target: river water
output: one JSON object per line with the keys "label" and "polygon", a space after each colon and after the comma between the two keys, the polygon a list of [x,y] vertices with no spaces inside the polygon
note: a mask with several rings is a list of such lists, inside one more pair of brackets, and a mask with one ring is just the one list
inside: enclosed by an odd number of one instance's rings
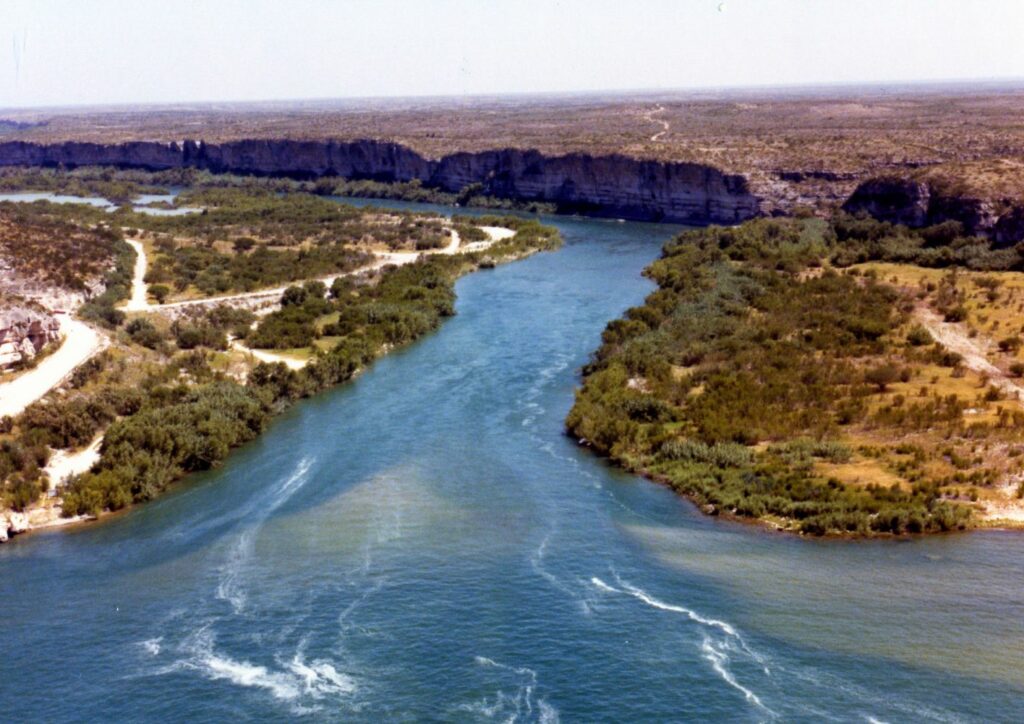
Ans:
{"label": "river water", "polygon": [[260,439],[235,452],[221,469],[192,478],[162,499],[97,525],[24,537],[0,548],[0,720],[150,721],[307,718],[352,721],[1018,721],[1024,709],[1024,535],[999,531],[876,543],[804,540],[709,518],[661,486],[618,472],[562,435],[579,372],[607,321],[643,299],[652,286],[639,275],[673,230],[666,226],[554,217],[566,240],[564,249],[466,277],[458,283],[458,315],[428,339],[381,360],[355,382],[293,407]]}

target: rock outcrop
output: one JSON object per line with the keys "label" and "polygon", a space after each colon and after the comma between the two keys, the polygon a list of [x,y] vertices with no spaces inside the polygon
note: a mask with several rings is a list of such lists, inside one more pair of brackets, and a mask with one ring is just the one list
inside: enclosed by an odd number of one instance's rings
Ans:
{"label": "rock outcrop", "polygon": [[1012,203],[998,204],[963,193],[954,192],[925,180],[895,177],[877,177],[862,182],[843,205],[843,209],[851,213],[865,212],[877,219],[914,227],[923,227],[950,221],[960,222],[967,234],[988,237],[1000,244],[1012,244],[1024,239],[1024,206]]}
{"label": "rock outcrop", "polygon": [[6,513],[0,512],[0,543],[5,542],[11,537],[28,531],[30,527],[27,514],[11,511],[7,511]]}
{"label": "rock outcrop", "polygon": [[32,358],[42,350],[46,345],[59,339],[60,333],[60,325],[56,319],[44,313],[25,308],[11,307],[0,310],[0,369]]}
{"label": "rock outcrop", "polygon": [[51,166],[107,165],[155,170],[192,167],[218,172],[309,178],[327,176],[384,181],[420,181],[426,185],[456,192],[477,183],[481,193],[506,198],[555,203],[561,210],[642,220],[660,220],[687,223],[735,223],[757,215],[760,200],[750,192],[745,177],[700,164],[641,160],[620,155],[592,156],[584,154],[549,156],[533,150],[510,149],[454,154],[431,160],[400,144],[369,140],[347,142],[252,139],[213,144],[188,140],[180,143],[136,142],[109,145],[73,142],[42,144],[26,142],[0,143],[0,165]]}

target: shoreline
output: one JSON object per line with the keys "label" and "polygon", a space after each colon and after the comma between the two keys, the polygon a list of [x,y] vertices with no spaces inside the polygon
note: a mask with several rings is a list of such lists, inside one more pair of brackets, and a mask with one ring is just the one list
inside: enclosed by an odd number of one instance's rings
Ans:
{"label": "shoreline", "polygon": [[[45,495],[21,514],[10,510],[0,512],[0,523],[5,535],[0,537],[0,544],[12,538],[34,532],[103,521],[113,516],[133,509],[142,503],[133,502],[117,510],[104,510],[95,515],[85,514],[64,518],[61,506],[62,499],[57,495]],[[415,254],[403,259],[399,266],[414,262],[423,257],[438,255],[462,258],[465,262],[452,281],[473,272],[491,267],[484,262],[511,263],[550,249],[537,245],[495,259],[485,255],[486,250],[502,241],[514,238],[519,231],[502,227],[485,227],[491,238],[484,249],[460,250],[458,233],[453,230],[454,237],[450,245],[434,254]],[[84,472],[99,460],[105,430],[85,448],[71,453],[64,452],[63,458],[58,460],[57,472],[72,467],[76,473]],[[334,389],[358,378],[379,358],[415,343],[418,339],[399,345],[385,344],[374,359],[359,368],[347,380],[326,389]],[[388,257],[375,261],[374,269],[395,263]],[[291,407],[291,403],[273,413],[269,418],[272,420]],[[192,474],[187,473],[171,485],[177,485]],[[277,361],[293,372],[297,370],[283,361]],[[19,525],[12,525],[10,520],[14,515]],[[51,478],[51,490],[58,484]],[[87,461],[89,465],[83,470],[79,470]],[[245,352],[252,353],[256,351],[245,348]],[[31,522],[34,516],[38,522]],[[93,452],[97,457],[91,459]]]}
{"label": "shoreline", "polygon": [[[703,504],[692,495],[675,487],[667,477],[642,469],[633,469],[618,463],[609,456],[602,454],[587,441],[576,437],[570,429],[564,429],[563,434],[573,440],[576,446],[586,450],[617,471],[636,476],[665,488],[679,498],[685,501],[702,517],[710,519],[717,518],[725,521],[759,529],[765,533],[786,535],[805,540],[861,542],[875,540],[911,540],[941,536],[966,535],[977,532],[1000,531],[1015,533],[1024,533],[1024,517],[1018,520],[1003,518],[978,518],[978,524],[961,530],[938,531],[914,533],[876,533],[869,535],[860,535],[849,533],[826,533],[822,535],[812,535],[783,526],[771,519],[743,516],[715,508],[713,512],[704,510],[707,504]],[[1024,505],[1021,511],[1024,516]]]}

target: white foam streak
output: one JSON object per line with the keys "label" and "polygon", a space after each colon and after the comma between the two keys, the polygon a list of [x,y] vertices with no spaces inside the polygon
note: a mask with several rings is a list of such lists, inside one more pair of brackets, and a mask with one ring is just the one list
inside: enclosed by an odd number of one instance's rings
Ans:
{"label": "white foam streak", "polygon": [[770,675],[770,671],[763,657],[748,646],[742,637],[733,626],[724,621],[703,616],[692,610],[684,607],[664,602],[652,596],[645,591],[623,580],[616,574],[616,581],[623,587],[624,592],[655,608],[685,615],[691,620],[705,626],[719,629],[732,638],[736,640],[740,647],[761,666],[766,675]]}
{"label": "white foam streak", "polygon": [[543,700],[538,701],[539,713],[539,722],[542,724],[557,724],[560,722],[560,718],[558,710]]}
{"label": "white foam streak", "polygon": [[348,676],[338,671],[329,661],[317,660],[307,664],[300,654],[296,654],[288,666],[289,670],[302,680],[304,693],[311,695],[315,699],[319,699],[326,695],[348,695],[354,693],[356,689],[355,682]]}
{"label": "white foam streak", "polygon": [[706,660],[710,662],[713,668],[721,677],[725,681],[743,694],[746,700],[774,717],[774,713],[766,707],[755,693],[738,682],[728,667],[729,657],[725,652],[716,647],[709,637],[705,636],[702,645],[701,650]]}
{"label": "white foam streak", "polygon": [[690,609],[680,606],[663,602],[651,596],[647,592],[628,583],[617,577],[618,582],[628,594],[655,608],[667,611],[683,614],[692,620],[701,624],[719,629],[733,637],[738,637],[736,630],[729,624],[723,621],[704,617]]}
{"label": "white foam streak", "polygon": [[[236,659],[215,650],[213,634],[206,627],[193,634],[180,649],[186,656],[158,673],[167,673],[184,669],[196,671],[210,680],[228,682],[240,687],[265,690],[276,699],[293,703],[296,707],[304,700],[316,702],[328,697],[339,699],[351,697],[357,691],[357,685],[351,677],[337,670],[332,662],[320,659],[306,663],[301,646],[290,661],[283,663],[277,660],[282,669],[274,670],[264,665]],[[309,708],[298,706],[297,711],[308,712]]]}
{"label": "white foam streak", "polygon": [[292,700],[298,697],[300,692],[294,678],[282,673],[271,673],[266,667],[210,654],[199,661],[203,672],[210,678],[216,680],[226,680],[243,687],[256,687],[266,689],[277,699]]}
{"label": "white foam streak", "polygon": [[295,471],[272,493],[263,510],[256,518],[253,524],[241,534],[228,554],[227,560],[222,568],[216,591],[216,597],[230,603],[235,614],[241,613],[245,608],[247,597],[245,590],[240,581],[241,575],[246,564],[253,554],[256,535],[271,514],[293,496],[295,492],[301,488],[308,478],[307,474],[313,462],[312,458],[307,457],[301,460]]}
{"label": "white foam streak", "polygon": [[591,611],[589,603],[570,587],[562,582],[559,578],[546,569],[543,563],[546,553],[547,546],[550,539],[551,534],[547,534],[538,547],[531,556],[530,560],[532,569],[539,575],[549,582],[553,587],[567,595],[578,602],[584,615],[589,615]]}
{"label": "white foam streak", "polygon": [[680,614],[710,630],[723,632],[728,638],[724,644],[716,644],[708,635],[704,635],[701,649],[705,659],[709,661],[715,671],[725,682],[743,693],[746,700],[762,710],[772,718],[776,717],[775,712],[768,708],[753,691],[739,683],[728,667],[729,659],[726,649],[730,647],[729,641],[735,641],[743,652],[759,664],[766,675],[770,675],[770,671],[761,656],[747,646],[743,639],[733,626],[721,620],[705,617],[690,609],[661,601],[643,590],[622,579],[616,574],[616,581],[622,589],[612,586],[595,576],[590,579],[591,584],[603,592],[629,595],[656,609]]}
{"label": "white foam streak", "polygon": [[[512,667],[483,656],[477,656],[473,659],[478,666],[498,669],[521,677],[522,681],[513,695],[500,690],[496,694],[493,700],[486,698],[479,701],[458,706],[459,710],[474,713],[489,719],[494,719],[500,716],[509,724],[520,721],[534,719],[534,694],[537,683],[537,673],[528,667]],[[536,701],[537,713],[536,720],[551,724],[559,722],[559,710],[542,699]]]}

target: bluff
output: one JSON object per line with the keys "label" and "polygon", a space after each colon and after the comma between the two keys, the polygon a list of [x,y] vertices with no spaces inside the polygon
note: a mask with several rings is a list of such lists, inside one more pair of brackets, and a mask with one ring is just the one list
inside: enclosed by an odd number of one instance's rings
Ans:
{"label": "bluff", "polygon": [[956,221],[962,224],[966,233],[990,238],[998,243],[1009,244],[1024,240],[1024,207],[1018,203],[1003,202],[997,203],[962,192],[955,191],[928,180],[885,176],[868,179],[861,183],[843,205],[843,209],[851,213],[865,212],[877,219],[914,227],[928,226],[948,221]]}
{"label": "bluff", "polygon": [[482,194],[527,201],[555,203],[561,210],[631,219],[691,223],[736,223],[758,215],[759,199],[750,191],[745,177],[700,164],[642,160],[619,155],[571,154],[551,157],[534,150],[510,149],[455,153],[431,160],[400,144],[370,140],[349,141],[305,141],[282,139],[250,139],[214,144],[190,140],[168,143],[142,141],[117,144],[71,142],[44,144],[17,141],[0,143],[0,165],[47,166],[105,165],[156,170],[190,167],[217,172],[307,178],[328,176],[383,181],[420,181],[425,185],[455,192],[476,184]]}
{"label": "bluff", "polygon": [[33,358],[46,345],[59,339],[60,333],[60,324],[52,316],[26,308],[14,306],[0,310],[0,369]]}

